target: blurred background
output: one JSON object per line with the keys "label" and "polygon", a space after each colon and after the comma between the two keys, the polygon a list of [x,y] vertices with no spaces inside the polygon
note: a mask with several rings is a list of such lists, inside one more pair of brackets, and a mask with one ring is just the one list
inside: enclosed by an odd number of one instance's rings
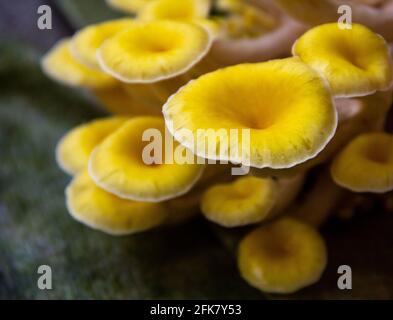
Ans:
{"label": "blurred background", "polygon": [[[121,14],[110,9],[103,0],[46,0],[0,0],[0,299],[214,299],[314,299],[393,299],[393,215],[379,205],[378,199],[371,198],[369,202],[360,204],[354,217],[349,221],[333,218],[322,230],[328,244],[329,264],[320,282],[293,295],[287,296],[265,295],[249,287],[240,277],[237,271],[235,254],[222,238],[220,230],[202,219],[197,218],[184,225],[153,231],[140,235],[115,238],[87,228],[70,218],[64,204],[64,188],[70,180],[56,167],[53,150],[59,138],[75,125],[104,114],[91,99],[81,92],[56,84],[42,74],[39,64],[42,54],[58,40],[71,35],[79,28],[88,24],[120,16]],[[337,268],[343,264],[351,266],[353,274],[353,290],[342,291],[337,288]],[[41,4],[50,5],[53,15],[53,30],[39,30],[37,26],[37,9]],[[37,286],[37,268],[43,264],[51,266],[53,275],[53,290],[40,290]]]}

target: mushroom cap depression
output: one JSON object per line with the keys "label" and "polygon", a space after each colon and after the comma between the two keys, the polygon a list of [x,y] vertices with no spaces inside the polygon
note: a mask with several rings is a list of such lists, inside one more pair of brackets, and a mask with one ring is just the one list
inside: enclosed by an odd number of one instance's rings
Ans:
{"label": "mushroom cap depression", "polygon": [[174,21],[162,20],[142,23],[137,23],[133,26],[109,39],[105,42],[98,52],[98,58],[101,68],[119,80],[128,83],[150,83],[174,77],[187,71],[204,57],[207,53],[211,46],[212,39],[208,31],[203,28],[193,24]]}
{"label": "mushroom cap depression", "polygon": [[98,145],[109,135],[125,123],[128,118],[116,117],[111,117],[107,118],[99,119],[76,127],[66,134],[59,142],[56,149],[56,157],[58,165],[68,174],[73,175],[78,173],[86,169],[92,150]]}
{"label": "mushroom cap depression", "polygon": [[258,178],[249,176],[240,178],[233,182],[228,184],[221,184],[212,186],[204,193],[202,198],[201,209],[206,218],[216,223],[226,227],[235,227],[255,223],[263,220],[270,212],[275,204],[277,192],[277,186],[273,179],[267,178]]}
{"label": "mushroom cap depression", "polygon": [[393,190],[393,136],[389,134],[380,132],[381,133],[371,133],[360,135],[347,145],[335,158],[331,167],[331,173],[334,181],[341,186],[356,192],[368,192],[381,193]]}
{"label": "mushroom cap depression", "polygon": [[293,48],[293,54],[316,70],[322,75],[326,77],[332,89],[333,94],[338,97],[348,97],[368,95],[376,91],[388,89],[392,82],[392,63],[387,43],[382,37],[360,24],[353,24],[351,29],[341,29],[338,23],[331,23],[319,26],[312,29],[307,32],[297,40]]}
{"label": "mushroom cap depression", "polygon": [[265,292],[278,293],[292,293],[316,282],[319,280],[325,268],[327,261],[327,254],[325,245],[323,239],[315,229],[308,225],[291,218],[284,218],[266,225],[262,226],[248,234],[241,242],[239,246],[238,257],[238,264],[242,277],[251,285]]}
{"label": "mushroom cap depression", "polygon": [[[196,160],[193,155],[187,153],[187,163],[182,164],[166,159],[162,159],[161,163],[155,163],[147,164],[143,155],[153,152],[155,157],[160,150],[149,150],[148,146],[156,146],[161,149],[163,156],[170,152],[164,148],[165,130],[165,124],[161,117],[146,116],[133,118],[108,137],[104,141],[92,154],[89,164],[89,172],[95,182],[104,189],[120,197],[137,201],[157,202],[174,198],[188,192],[199,179],[204,169],[204,165],[194,164]],[[159,133],[162,137],[162,141],[147,142],[141,140],[148,129],[151,134]],[[175,143],[173,153],[186,151]]]}
{"label": "mushroom cap depression", "polygon": [[90,68],[79,62],[72,56],[70,39],[60,41],[46,54],[42,60],[42,69],[49,77],[59,82],[69,86],[85,87],[91,89],[102,89],[114,86],[117,83],[115,79],[101,71]]}
{"label": "mushroom cap depression", "polygon": [[74,178],[66,190],[67,206],[70,213],[75,219],[91,227],[113,235],[124,235],[144,231],[152,228],[164,223],[167,216],[167,212],[163,204],[157,203],[136,202],[119,198],[114,195],[107,192],[97,186],[91,179],[86,170]]}
{"label": "mushroom cap depression", "polygon": [[100,69],[96,55],[98,50],[105,41],[113,36],[117,33],[131,26],[135,23],[133,19],[117,19],[89,26],[76,33],[72,39],[71,48],[74,57],[82,63],[92,68]]}
{"label": "mushroom cap depression", "polygon": [[180,1],[166,0],[155,0],[146,5],[139,13],[138,18],[146,21],[157,20],[169,20],[190,21],[207,18],[209,14],[211,3],[210,5],[210,0],[184,0]]}
{"label": "mushroom cap depression", "polygon": [[[303,162],[315,156],[323,149],[333,136],[337,126],[337,114],[327,84],[316,72],[296,58],[290,58],[255,64],[244,64],[226,68],[204,75],[189,83],[172,96],[164,106],[163,111],[167,126],[177,140],[202,158],[225,160],[255,167],[287,168]],[[250,137],[250,145],[244,141],[245,137],[241,134],[237,144],[239,152],[233,152],[236,146],[234,141],[223,147],[221,137],[212,137],[224,132],[230,138],[231,129],[243,133],[243,129],[249,129]],[[193,133],[192,142],[189,135],[182,135],[183,128]],[[200,140],[209,139],[208,151]]]}

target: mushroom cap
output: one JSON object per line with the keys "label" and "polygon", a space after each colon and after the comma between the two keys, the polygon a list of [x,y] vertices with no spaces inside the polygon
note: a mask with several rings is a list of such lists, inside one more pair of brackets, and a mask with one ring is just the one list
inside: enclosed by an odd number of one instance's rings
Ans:
{"label": "mushroom cap", "polygon": [[330,23],[315,27],[307,32],[297,40],[293,47],[293,54],[300,57],[301,60],[308,64],[322,75],[326,77],[332,89],[332,93],[336,96],[341,97],[350,97],[367,95],[379,90],[384,90],[388,89],[392,82],[392,62],[389,53],[389,49],[384,39],[364,26],[359,24],[353,24],[351,29],[340,29],[338,23]]}
{"label": "mushroom cap", "polygon": [[90,68],[74,59],[71,53],[70,39],[66,39],[58,42],[42,59],[42,69],[48,76],[55,80],[68,86],[85,87],[91,89],[101,89],[114,86],[116,82],[114,78],[98,70]]}
{"label": "mushroom cap", "polygon": [[393,190],[393,136],[389,134],[381,132],[374,132],[360,135],[349,143],[336,157],[333,162],[331,168],[331,174],[333,179],[338,185],[356,192],[368,192],[381,193]]}
{"label": "mushroom cap", "polygon": [[128,83],[150,83],[174,77],[187,71],[204,57],[207,53],[211,46],[212,39],[209,32],[202,27],[192,24],[174,21],[161,20],[135,24],[135,25],[107,40],[99,50],[97,55],[101,68],[105,71],[121,81]]}
{"label": "mushroom cap", "polygon": [[124,19],[118,19],[109,21],[102,23],[91,25],[77,32],[72,39],[71,46],[72,53],[77,60],[86,65],[92,68],[100,69],[96,56],[97,51],[105,41],[113,36],[117,33],[131,26],[135,23],[133,19],[126,18]]}
{"label": "mushroom cap", "polygon": [[106,0],[107,4],[113,8],[116,9],[129,13],[135,13],[139,12],[142,8],[153,1],[154,0]]}
{"label": "mushroom cap", "polygon": [[[172,96],[164,106],[163,111],[168,129],[178,141],[202,158],[225,160],[254,167],[288,168],[315,156],[323,149],[333,136],[337,125],[337,114],[328,88],[323,79],[316,72],[296,58],[291,58],[255,64],[244,64],[221,69],[205,75],[189,83]],[[230,138],[230,129],[238,129],[240,133],[238,144],[238,152],[233,152],[233,145],[221,146],[221,139],[217,139],[217,148],[211,146],[215,141],[207,130],[224,133]],[[242,129],[250,129],[250,146],[242,142]],[[193,143],[202,139],[204,134],[210,141],[208,150],[200,143]],[[180,134],[184,129],[190,130],[195,138],[191,141],[190,136]]]}
{"label": "mushroom cap", "polygon": [[192,21],[195,19],[202,19],[208,17],[211,5],[210,0],[184,0],[180,1],[166,0],[155,0],[146,5],[140,12],[138,16],[141,20],[147,21],[158,20],[169,20],[188,21]]}
{"label": "mushroom cap", "polygon": [[163,204],[159,203],[154,203],[138,202],[122,199],[99,188],[91,179],[86,170],[75,177],[66,189],[66,201],[67,207],[71,215],[77,220],[92,228],[97,229],[112,235],[123,235],[136,233],[150,229],[164,223],[167,216],[167,212]]}
{"label": "mushroom cap", "polygon": [[262,291],[281,294],[292,293],[316,282],[319,280],[325,268],[327,261],[327,254],[325,245],[323,239],[315,229],[308,225],[292,218],[283,218],[266,225],[262,226],[248,234],[241,242],[239,246],[238,257],[238,264],[242,277],[251,285]]}
{"label": "mushroom cap", "polygon": [[[165,156],[168,151],[164,148],[165,126],[164,122],[161,117],[146,116],[144,117],[136,117],[126,122],[123,126],[108,137],[104,141],[93,153],[90,159],[89,166],[89,172],[95,182],[105,190],[114,194],[122,198],[140,201],[157,202],[174,198],[188,192],[199,179],[204,169],[204,165],[192,164],[165,163],[167,159],[163,159],[162,164],[156,163],[150,165],[145,163],[142,156],[147,145],[153,143],[141,141],[145,130],[158,130],[163,138],[159,146]],[[186,150],[175,143],[173,151]],[[191,161],[196,162],[193,155]]]}
{"label": "mushroom cap", "polygon": [[127,118],[117,117],[110,117],[106,118],[100,119],[84,124],[80,125],[73,129],[64,136],[62,138],[59,142],[56,148],[56,159],[58,164],[62,170],[71,175],[76,174],[86,169],[92,150],[98,145],[110,134],[121,126],[126,122]]}
{"label": "mushroom cap", "polygon": [[213,222],[225,227],[235,227],[260,222],[269,215],[276,201],[277,190],[277,186],[273,179],[267,178],[263,179],[250,176],[239,178],[234,182],[227,184],[220,184],[210,187],[203,195],[201,205],[201,209],[206,218]]}

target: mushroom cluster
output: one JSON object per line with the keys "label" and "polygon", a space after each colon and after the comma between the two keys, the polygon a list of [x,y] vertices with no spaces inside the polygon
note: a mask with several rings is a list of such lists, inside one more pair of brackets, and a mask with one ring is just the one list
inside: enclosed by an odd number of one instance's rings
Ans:
{"label": "mushroom cluster", "polygon": [[[329,22],[340,1],[194,0],[107,0],[109,5],[124,12],[130,16],[89,26],[55,45],[42,59],[42,68],[49,77],[63,84],[88,90],[111,115],[78,126],[64,135],[57,147],[56,156],[59,167],[74,177],[66,189],[66,205],[73,218],[91,227],[113,235],[125,235],[171,224],[179,224],[200,213],[208,220],[225,228],[257,227],[245,235],[238,245],[238,263],[241,275],[249,284],[265,292],[291,293],[319,281],[327,263],[327,249],[318,229],[331,213],[339,212],[342,199],[353,194],[388,193],[393,190],[393,135],[385,131],[385,123],[392,100],[393,64],[388,42],[390,35],[379,23],[389,23],[390,19],[351,24],[351,28],[341,28],[338,22]],[[392,9],[387,5],[353,0],[356,13]],[[214,148],[197,142],[203,138],[213,138]],[[227,142],[233,131],[249,133]],[[240,166],[249,169],[240,177],[232,173]],[[311,17],[307,14],[309,6],[318,11]],[[385,38],[375,32],[385,30]]]}

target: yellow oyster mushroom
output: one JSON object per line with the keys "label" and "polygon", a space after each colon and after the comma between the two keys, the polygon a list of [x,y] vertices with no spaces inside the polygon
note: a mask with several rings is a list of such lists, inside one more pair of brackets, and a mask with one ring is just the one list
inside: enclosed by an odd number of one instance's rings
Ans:
{"label": "yellow oyster mushroom", "polygon": [[146,5],[140,12],[138,16],[141,20],[149,21],[154,20],[171,20],[188,21],[192,21],[196,19],[200,19],[207,18],[209,14],[211,4],[209,0],[183,0],[179,1],[169,0],[155,0]]}
{"label": "yellow oyster mushroom", "polygon": [[71,215],[78,221],[88,226],[112,235],[124,235],[131,234],[147,230],[155,227],[163,223],[167,216],[167,211],[163,204],[159,203],[154,203],[138,202],[122,199],[99,188],[91,179],[86,170],[74,178],[66,190],[66,201],[67,207]]}
{"label": "yellow oyster mushroom", "polygon": [[131,26],[135,23],[133,19],[118,19],[105,22],[88,26],[76,33],[72,39],[71,48],[73,54],[76,59],[82,63],[92,68],[100,69],[96,57],[97,51],[105,41],[113,36],[117,33]]}
{"label": "yellow oyster mushroom", "polygon": [[331,168],[331,174],[333,179],[337,184],[354,192],[364,192],[383,193],[393,190],[393,136],[389,134],[381,132],[377,132],[360,135],[347,145],[336,157],[333,161]]}
{"label": "yellow oyster mushroom", "polygon": [[211,40],[210,33],[203,28],[192,24],[174,21],[151,21],[153,22],[140,23],[133,26],[124,31],[119,33],[105,42],[98,52],[98,58],[101,68],[119,80],[128,83],[150,83],[174,77],[187,71],[202,59],[207,53],[211,45]]}
{"label": "yellow oyster mushroom", "polygon": [[341,97],[350,97],[368,95],[376,91],[388,89],[392,82],[393,77],[392,68],[392,63],[387,43],[382,37],[376,34],[364,26],[359,24],[353,24],[351,29],[341,29],[338,23],[332,23],[319,26],[310,30],[297,40],[293,48],[293,54],[300,57],[300,59],[326,77],[332,89],[333,95]]}
{"label": "yellow oyster mushroom", "polygon": [[[204,166],[195,164],[194,156],[187,152],[187,159],[183,165],[163,157],[169,152],[164,148],[165,124],[161,117],[146,116],[133,118],[112,134],[93,152],[89,164],[89,172],[95,182],[105,190],[122,198],[140,201],[157,202],[174,198],[188,192],[199,179],[203,171]],[[173,150],[173,158],[177,152],[184,154],[185,149],[175,144]],[[158,159],[160,150],[153,150],[153,146],[162,150],[162,158]],[[161,135],[155,139],[154,134]],[[142,141],[153,138],[153,141]]]}
{"label": "yellow oyster mushroom", "polygon": [[276,192],[277,186],[273,179],[265,178],[265,179],[249,176],[240,178],[233,182],[228,184],[221,184],[210,187],[203,195],[201,206],[202,213],[211,221],[226,227],[232,227],[245,225],[260,222],[269,214],[275,204],[276,198]]}
{"label": "yellow oyster mushroom", "polygon": [[43,71],[51,78],[59,82],[69,86],[83,87],[91,89],[101,89],[114,86],[116,82],[114,78],[100,71],[90,68],[79,62],[72,56],[71,51],[70,40],[66,39],[59,42],[44,56],[41,63]]}
{"label": "yellow oyster mushroom", "polygon": [[315,229],[306,224],[291,218],[284,218],[263,226],[253,231],[244,238],[239,245],[238,256],[238,265],[242,276],[249,284],[258,289],[265,292],[286,294],[295,292],[318,281],[324,271],[327,261],[327,251],[323,239]]}
{"label": "yellow oyster mushroom", "polygon": [[76,174],[86,169],[90,155],[94,148],[102,142],[106,137],[125,123],[128,118],[116,117],[110,117],[92,121],[81,125],[73,129],[64,136],[59,142],[56,148],[56,159],[58,164],[62,170],[71,175]]}
{"label": "yellow oyster mushroom", "polygon": [[106,0],[109,6],[113,7],[112,8],[120,10],[129,13],[136,13],[138,12],[148,4],[155,0]]}
{"label": "yellow oyster mushroom", "polygon": [[[183,87],[164,104],[163,111],[167,126],[176,140],[203,158],[225,160],[254,167],[288,168],[314,157],[323,149],[333,136],[337,125],[337,114],[329,90],[324,81],[316,72],[296,58],[291,58],[255,64],[244,64],[226,68],[204,75]],[[222,141],[220,133],[227,133],[223,136],[230,137],[233,129],[238,130],[239,139],[235,148],[236,141]],[[243,129],[249,129],[250,144],[246,140]],[[183,128],[193,133],[193,139],[188,135],[182,135]],[[198,141],[204,139],[208,140],[208,148]]]}

